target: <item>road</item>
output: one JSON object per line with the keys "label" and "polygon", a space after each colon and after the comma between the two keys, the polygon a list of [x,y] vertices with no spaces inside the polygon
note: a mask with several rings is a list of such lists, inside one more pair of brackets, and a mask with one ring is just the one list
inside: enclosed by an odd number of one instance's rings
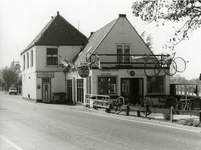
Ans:
{"label": "road", "polygon": [[140,119],[135,117],[107,114],[102,111],[96,111],[92,109],[81,109],[74,106],[48,104],[36,103],[26,100],[21,99],[21,96],[9,95],[5,95],[5,93],[0,92],[0,149],[3,150],[104,150],[158,150],[201,150],[201,134],[200,129],[191,127],[185,127],[178,125],[167,123],[160,123],[156,121],[145,119]]}

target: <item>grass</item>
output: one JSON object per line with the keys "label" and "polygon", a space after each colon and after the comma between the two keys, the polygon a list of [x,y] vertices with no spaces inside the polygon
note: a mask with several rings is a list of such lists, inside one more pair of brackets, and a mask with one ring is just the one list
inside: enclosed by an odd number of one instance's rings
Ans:
{"label": "grass", "polygon": [[200,122],[197,120],[195,120],[191,118],[192,119],[187,119],[182,122],[183,125],[197,127],[201,127],[201,122]]}

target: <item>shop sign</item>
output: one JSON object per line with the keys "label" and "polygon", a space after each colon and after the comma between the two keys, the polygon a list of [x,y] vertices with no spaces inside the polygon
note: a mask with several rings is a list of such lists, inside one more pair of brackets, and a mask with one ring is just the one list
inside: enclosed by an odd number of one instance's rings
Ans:
{"label": "shop sign", "polygon": [[54,78],[54,72],[37,72],[37,78]]}
{"label": "shop sign", "polygon": [[120,70],[117,69],[101,69],[101,71],[106,71],[115,72]]}
{"label": "shop sign", "polygon": [[103,73],[100,75],[105,76],[111,76],[111,73]]}
{"label": "shop sign", "polygon": [[81,78],[85,78],[89,76],[89,67],[87,66],[83,66],[80,68],[79,69],[78,73]]}

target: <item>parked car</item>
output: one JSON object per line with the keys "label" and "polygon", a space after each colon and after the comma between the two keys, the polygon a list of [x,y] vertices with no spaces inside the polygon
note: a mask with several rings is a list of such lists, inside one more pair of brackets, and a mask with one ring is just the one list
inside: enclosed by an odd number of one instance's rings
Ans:
{"label": "parked car", "polygon": [[10,87],[9,90],[9,95],[13,94],[17,95],[17,89],[14,87]]}

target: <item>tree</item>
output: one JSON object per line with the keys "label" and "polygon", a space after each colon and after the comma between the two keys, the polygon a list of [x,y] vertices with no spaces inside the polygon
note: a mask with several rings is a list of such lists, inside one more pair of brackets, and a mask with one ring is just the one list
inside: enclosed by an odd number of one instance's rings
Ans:
{"label": "tree", "polygon": [[171,45],[172,46],[168,45],[168,48],[174,49],[174,46],[181,42],[181,41],[189,38],[189,34],[200,27],[201,25],[201,0],[145,0],[137,1],[133,3],[132,8],[134,16],[139,17],[144,21],[149,23],[155,21],[153,22],[157,22],[157,26],[162,25],[166,25],[164,24],[168,21],[179,22],[183,22],[183,24],[180,28],[176,29],[175,28],[175,33],[171,39],[170,40]]}
{"label": "tree", "polygon": [[[145,42],[147,46],[151,49],[152,49],[153,42],[153,38],[152,38],[151,34],[150,34],[146,35],[146,31],[145,33],[145,31],[141,33],[141,36],[142,38]],[[147,36],[145,37],[145,35]]]}
{"label": "tree", "polygon": [[7,89],[6,89],[7,91],[9,87],[13,84],[17,85],[19,81],[20,83],[21,81],[21,79],[19,77],[20,71],[16,69],[14,65],[14,61],[12,62],[11,63],[11,64],[9,68],[6,66],[6,67],[2,69],[2,73],[3,79],[5,83]]}

